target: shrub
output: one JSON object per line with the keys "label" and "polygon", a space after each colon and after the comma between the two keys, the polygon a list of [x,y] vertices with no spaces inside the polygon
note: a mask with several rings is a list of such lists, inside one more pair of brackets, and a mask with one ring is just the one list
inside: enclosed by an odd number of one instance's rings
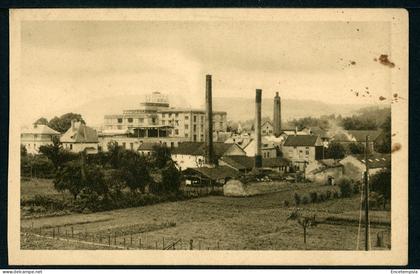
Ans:
{"label": "shrub", "polygon": [[302,202],[301,200],[302,204],[307,204],[311,202],[310,198],[309,197],[305,195],[305,196],[302,197]]}
{"label": "shrub", "polygon": [[322,193],[318,194],[318,200],[319,202],[323,202],[327,200],[326,195],[325,193]]}
{"label": "shrub", "polygon": [[42,195],[36,195],[33,197],[34,198],[21,200],[21,206],[24,207],[26,206],[36,208],[41,208],[53,210],[62,210],[66,207],[65,203],[61,200],[54,198]]}
{"label": "shrub", "polygon": [[294,193],[295,204],[298,205],[301,203],[301,198],[299,194],[298,193]]}
{"label": "shrub", "polygon": [[354,191],[353,183],[351,179],[347,177],[341,177],[338,181],[338,185],[340,189],[341,195],[343,197],[351,197]]}
{"label": "shrub", "polygon": [[39,155],[27,155],[21,157],[21,176],[27,177],[48,178],[53,178],[54,174],[54,166],[52,162],[47,158],[45,156]]}
{"label": "shrub", "polygon": [[290,204],[288,200],[284,200],[283,203],[284,208],[285,207],[289,207]]}
{"label": "shrub", "polygon": [[318,202],[318,193],[316,192],[310,192],[309,196],[311,201],[314,203]]}
{"label": "shrub", "polygon": [[329,190],[327,190],[325,196],[326,194],[326,198],[327,200],[332,198],[332,192]]}
{"label": "shrub", "polygon": [[333,191],[332,194],[334,199],[340,198],[340,196],[338,192],[337,191]]}

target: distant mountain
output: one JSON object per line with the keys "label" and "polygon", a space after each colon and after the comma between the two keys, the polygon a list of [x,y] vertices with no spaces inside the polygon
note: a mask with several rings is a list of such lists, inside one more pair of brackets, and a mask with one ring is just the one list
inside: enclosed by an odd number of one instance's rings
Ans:
{"label": "distant mountain", "polygon": [[[330,104],[314,100],[306,100],[282,99],[281,103],[282,111],[282,120],[285,121],[296,118],[300,118],[308,116],[316,117],[333,114],[345,116],[355,114],[359,109],[373,105],[361,104],[356,105],[334,104]],[[254,99],[248,98],[213,98],[213,108],[216,110],[223,110],[227,112],[228,120],[237,121],[241,121],[253,119],[255,114],[255,103]],[[273,113],[273,99],[262,99],[262,117],[269,116],[267,117],[272,117]]]}
{"label": "distant mountain", "polygon": [[[139,107],[139,104],[142,99],[134,95],[126,95],[128,96],[107,97],[92,101],[77,107],[62,110],[62,113],[55,113],[51,116],[55,115],[59,116],[67,112],[73,112],[81,114],[89,125],[95,126],[99,126],[103,124],[104,115],[109,114],[118,114],[122,113],[123,109],[134,109]],[[325,103],[314,100],[304,100],[282,99],[282,120],[286,121],[290,119],[308,116],[317,117],[321,115],[338,114],[345,116],[354,114],[361,108],[373,105],[338,105]],[[252,119],[255,114],[255,106],[254,99],[250,98],[222,97],[215,97],[213,100],[213,109],[216,110],[226,111],[228,115],[228,120],[237,121],[242,121]],[[262,116],[272,117],[273,107],[273,99],[262,99]],[[175,106],[179,106],[190,107],[180,98],[176,98],[170,102]]]}

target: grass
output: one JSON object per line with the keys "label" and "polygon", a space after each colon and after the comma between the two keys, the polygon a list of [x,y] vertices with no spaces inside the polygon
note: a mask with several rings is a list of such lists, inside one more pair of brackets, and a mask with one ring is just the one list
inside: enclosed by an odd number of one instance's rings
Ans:
{"label": "grass", "polygon": [[[76,237],[83,238],[86,232],[90,241],[97,241],[109,238],[118,245],[129,244],[133,248],[151,249],[160,248],[178,240],[182,240],[176,245],[176,249],[189,249],[192,243],[193,249],[215,249],[240,250],[248,249],[293,250],[299,249],[348,250],[354,250],[356,245],[358,226],[353,224],[338,224],[324,223],[308,230],[308,241],[306,247],[303,243],[302,229],[295,221],[285,221],[292,209],[283,207],[283,200],[289,200],[293,204],[293,192],[304,193],[311,191],[325,191],[334,187],[315,185],[293,184],[274,193],[242,198],[235,198],[219,196],[211,196],[183,201],[165,203],[142,207],[116,210],[89,214],[72,214],[72,215],[21,220],[22,231],[32,231],[38,234],[40,227],[43,235],[51,235],[53,227],[60,226],[60,235],[69,234],[72,227]],[[316,214],[321,220],[339,215],[344,218],[358,218],[358,213],[360,197],[356,195],[352,198],[330,200],[326,202],[299,206],[304,214]],[[103,247],[71,243],[67,246],[65,241],[50,239],[44,243],[39,240],[29,236],[22,236],[22,249],[34,248],[45,249],[95,249]],[[376,240],[376,233],[385,232],[385,243],[389,245],[390,226],[371,227],[371,238]],[[376,218],[390,220],[389,213],[376,211]],[[359,246],[363,246],[363,241],[359,240]],[[118,236],[114,240],[115,232]],[[363,229],[360,234],[362,239]]]}

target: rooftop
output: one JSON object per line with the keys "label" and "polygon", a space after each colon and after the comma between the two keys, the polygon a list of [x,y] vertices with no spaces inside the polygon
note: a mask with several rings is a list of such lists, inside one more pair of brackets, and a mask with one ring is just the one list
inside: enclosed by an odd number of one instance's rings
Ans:
{"label": "rooftop", "polygon": [[225,166],[219,166],[212,168],[208,167],[188,168],[182,173],[187,174],[197,174],[206,178],[213,180],[218,180],[222,179],[239,177],[241,175],[239,172],[232,168]]}
{"label": "rooftop", "polygon": [[31,134],[50,135],[60,135],[60,132],[56,131],[52,129],[46,125],[40,125],[42,124],[36,125],[35,124],[28,128],[29,127],[22,128],[21,133],[24,134]]}
{"label": "rooftop", "polygon": [[318,136],[314,135],[289,135],[283,145],[284,146],[316,146],[317,144]]}
{"label": "rooftop", "polygon": [[60,141],[66,143],[98,143],[98,136],[96,131],[92,128],[87,126],[83,123],[79,122],[72,122],[72,126],[61,136]]}

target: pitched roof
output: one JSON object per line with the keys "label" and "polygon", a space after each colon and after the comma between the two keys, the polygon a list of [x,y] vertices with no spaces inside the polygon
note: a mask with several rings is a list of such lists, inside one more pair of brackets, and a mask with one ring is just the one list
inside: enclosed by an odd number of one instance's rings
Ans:
{"label": "pitched roof", "polygon": [[318,136],[314,135],[289,135],[283,145],[284,146],[315,146],[318,138]]}
{"label": "pitched roof", "polygon": [[[172,154],[194,155],[203,155],[203,157],[206,153],[206,143],[202,142],[180,142],[179,145],[172,150]],[[238,146],[239,147],[237,144],[233,143],[214,142],[213,145],[214,155],[218,158],[219,158],[225,154],[230,148],[234,146]]]}
{"label": "pitched roof", "polygon": [[348,133],[356,139],[356,141],[360,142],[364,142],[366,140],[366,136],[368,135],[370,140],[372,141],[376,139],[382,132],[382,130],[348,130]]}
{"label": "pitched roof", "polygon": [[[391,155],[389,154],[374,153],[370,155],[368,155],[368,164],[369,168],[383,168],[390,167],[391,165]],[[355,155],[350,155],[356,158],[365,165],[365,158],[364,154],[353,154]]]}
{"label": "pitched roof", "polygon": [[27,127],[23,128],[21,131],[22,134],[31,134],[50,135],[60,135],[60,132],[56,131],[45,125],[37,124],[39,125],[31,125],[33,126],[29,128]]}
{"label": "pitched roof", "polygon": [[61,136],[60,141],[66,143],[98,143],[98,136],[96,130],[87,126],[84,124],[79,122],[72,126]]}
{"label": "pitched roof", "polygon": [[216,180],[228,178],[228,177],[233,178],[238,177],[241,175],[239,172],[232,168],[225,166],[219,166],[212,168],[208,167],[188,168],[182,173],[186,174],[197,173],[212,180]]}
{"label": "pitched roof", "polygon": [[325,166],[325,167],[330,168],[341,166],[343,165],[338,161],[334,159],[321,159],[323,160],[318,160],[318,162]]}
{"label": "pitched roof", "polygon": [[[240,170],[248,169],[252,169],[254,166],[255,157],[244,156],[240,155],[233,155],[229,156],[224,156],[220,159],[223,161],[234,168]],[[271,168],[275,167],[286,166],[290,163],[287,159],[277,158],[263,158],[262,161],[262,167],[267,167]]]}
{"label": "pitched roof", "polygon": [[145,142],[141,144],[140,144],[137,150],[140,151],[138,150],[143,150],[150,151],[148,150],[152,151],[155,146],[159,146],[163,145],[161,143],[151,142]]}

